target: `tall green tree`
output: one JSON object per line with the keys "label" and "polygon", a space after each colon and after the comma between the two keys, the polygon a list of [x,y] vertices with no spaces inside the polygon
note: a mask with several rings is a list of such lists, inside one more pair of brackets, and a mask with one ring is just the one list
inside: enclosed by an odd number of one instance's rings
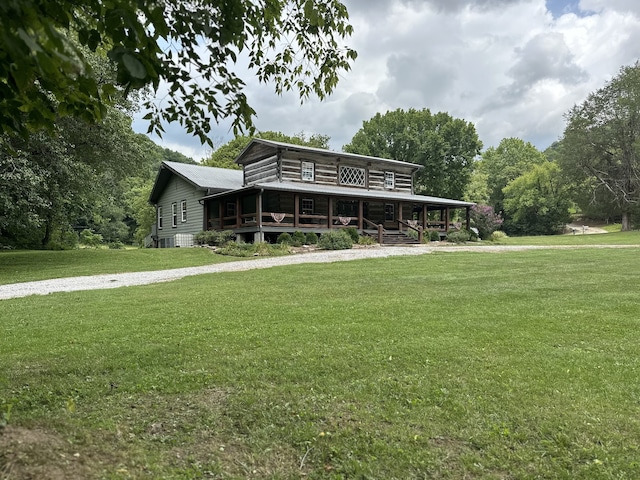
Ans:
{"label": "tall green tree", "polygon": [[489,197],[488,204],[494,207],[496,212],[504,212],[504,195],[503,190],[509,183],[530,170],[536,165],[541,165],[547,161],[543,153],[530,143],[517,138],[504,138],[496,148],[492,147],[485,151],[477,165],[477,171],[486,178]]}
{"label": "tall green tree", "polygon": [[420,193],[452,198],[462,198],[464,194],[473,169],[473,161],[483,147],[473,124],[464,120],[451,117],[448,113],[440,112],[433,114],[427,109],[418,110],[414,109],[404,110],[398,109],[384,114],[379,113],[369,120],[364,122],[362,128],[355,134],[350,143],[342,148],[346,152],[392,159],[414,163],[424,166],[415,177],[416,191]]}
{"label": "tall green tree", "polygon": [[567,114],[567,125],[565,129],[559,161],[564,169],[583,181],[592,193],[592,203],[613,203],[621,213],[623,231],[632,229],[631,216],[640,203],[640,63],[622,68],[617,76],[600,89],[590,94],[582,104],[573,107]]}
{"label": "tall green tree", "polygon": [[569,222],[570,218],[569,208],[571,204],[570,194],[559,166],[553,162],[546,161],[542,163],[534,165],[530,170],[513,180],[503,189],[504,195],[504,207],[507,218],[504,228],[508,233],[524,235],[543,235],[560,233],[564,225]]}
{"label": "tall green tree", "polygon": [[[238,156],[250,142],[253,137],[247,136],[236,136],[235,138],[215,150],[208,158],[203,161],[205,165],[219,168],[240,169],[241,167],[234,162]],[[308,136],[303,132],[290,136],[284,134],[280,132],[268,131],[256,133],[256,138],[312,147],[317,148],[328,149],[330,137],[326,135],[318,134],[312,134]]]}
{"label": "tall green tree", "polygon": [[[157,91],[162,82],[167,86],[169,93],[160,107],[148,99],[144,104],[150,124],[149,130],[161,134],[163,122],[177,122],[206,143],[212,122],[231,118],[234,133],[252,127],[253,111],[244,92],[245,82],[240,78],[235,67],[239,57],[246,56],[250,70],[263,82],[273,83],[277,93],[294,89],[303,100],[313,93],[322,98],[332,92],[342,71],[348,70],[356,55],[355,51],[338,43],[352,34],[346,7],[337,0],[236,0],[232,1],[176,0],[165,2],[154,0],[5,0],[0,5],[0,133],[18,132],[26,136],[31,129],[53,125],[59,116],[74,116],[89,121],[103,119],[107,113],[106,106],[119,89],[129,92],[150,87]],[[102,82],[79,44],[94,52],[104,52],[115,65],[117,74],[113,81]],[[75,41],[67,32],[78,33]]]}

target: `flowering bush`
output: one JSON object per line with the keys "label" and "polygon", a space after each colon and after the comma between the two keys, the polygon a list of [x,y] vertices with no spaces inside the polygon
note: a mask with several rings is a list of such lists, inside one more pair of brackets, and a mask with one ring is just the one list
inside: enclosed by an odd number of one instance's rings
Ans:
{"label": "flowering bush", "polygon": [[493,207],[485,205],[475,205],[471,207],[470,216],[472,225],[477,228],[481,239],[488,239],[492,233],[498,229],[502,225],[503,221],[500,215],[495,213]]}

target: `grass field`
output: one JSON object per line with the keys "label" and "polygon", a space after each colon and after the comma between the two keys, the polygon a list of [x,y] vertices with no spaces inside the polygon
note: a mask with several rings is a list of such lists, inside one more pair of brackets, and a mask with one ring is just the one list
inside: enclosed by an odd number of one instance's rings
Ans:
{"label": "grass field", "polygon": [[320,265],[303,265],[187,278],[177,282],[105,291],[69,293],[2,301],[0,313],[0,409],[8,423],[0,437],[0,478],[368,478],[557,478],[578,479],[640,478],[640,322],[638,249],[583,249],[499,253],[447,253]]}
{"label": "grass field", "polygon": [[76,276],[111,273],[146,271],[205,265],[232,260],[228,257],[213,254],[209,249],[197,248],[178,249],[128,249],[124,250],[88,249],[61,251],[25,251],[21,250],[0,252],[0,284],[4,284]]}

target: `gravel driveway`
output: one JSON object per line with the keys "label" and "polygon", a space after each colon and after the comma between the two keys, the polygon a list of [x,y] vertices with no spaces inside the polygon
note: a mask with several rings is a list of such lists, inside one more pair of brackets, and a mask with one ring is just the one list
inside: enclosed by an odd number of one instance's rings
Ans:
{"label": "gravel driveway", "polygon": [[190,276],[203,274],[261,269],[277,266],[308,263],[327,263],[372,258],[383,258],[404,255],[419,255],[437,252],[452,252],[471,251],[491,253],[553,248],[560,249],[595,248],[638,248],[638,246],[618,246],[614,245],[594,246],[558,246],[554,247],[542,246],[501,246],[497,245],[487,246],[437,246],[417,245],[415,246],[385,247],[377,246],[347,250],[329,251],[317,251],[281,257],[270,257],[211,265],[166,270],[110,274],[64,278],[12,284],[0,285],[0,300],[35,295],[44,295],[55,292],[66,292],[87,290],[106,289],[171,281]]}

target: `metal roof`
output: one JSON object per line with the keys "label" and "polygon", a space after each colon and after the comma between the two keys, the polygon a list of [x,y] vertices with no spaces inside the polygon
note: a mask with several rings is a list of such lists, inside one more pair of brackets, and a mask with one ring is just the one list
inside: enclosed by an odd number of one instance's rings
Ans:
{"label": "metal roof", "polygon": [[[414,195],[383,190],[369,190],[356,188],[299,183],[295,182],[268,182],[253,184],[240,190],[246,191],[253,189],[292,192],[298,192],[303,194],[322,195],[328,195],[344,197],[354,197],[394,201],[398,201],[428,204],[441,206],[464,207],[469,207],[475,205],[474,203],[423,195]],[[204,197],[207,198],[212,198],[223,195],[229,191]]]}
{"label": "metal roof", "polygon": [[243,188],[243,172],[239,170],[228,169],[175,162],[163,161],[160,167],[150,198],[151,203],[156,203],[171,177],[174,174],[191,184],[196,188],[208,192],[219,192]]}

